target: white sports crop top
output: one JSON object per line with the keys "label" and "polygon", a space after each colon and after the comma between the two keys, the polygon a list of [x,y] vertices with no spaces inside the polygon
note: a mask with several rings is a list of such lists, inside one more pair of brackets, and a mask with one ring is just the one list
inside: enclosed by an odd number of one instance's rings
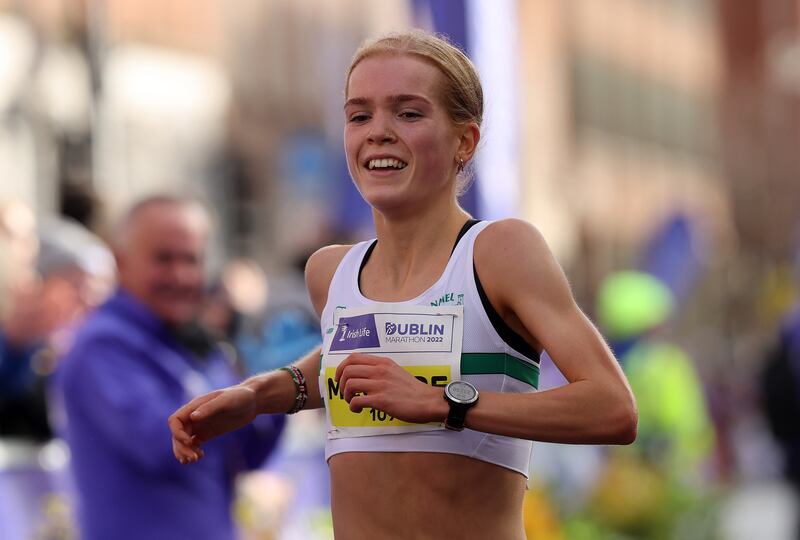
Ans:
{"label": "white sports crop top", "polygon": [[[481,391],[518,393],[535,391],[538,385],[539,361],[536,351],[504,323],[487,299],[474,271],[473,250],[475,239],[490,223],[471,220],[462,229],[446,268],[436,283],[415,299],[393,303],[397,305],[463,305],[464,315],[463,339],[461,359],[461,378],[472,383]],[[459,454],[514,470],[527,477],[532,446],[530,441],[465,429],[460,432],[445,430],[383,435],[337,438],[328,438],[326,442],[326,460],[340,452],[435,452]],[[342,259],[331,281],[327,302],[322,314],[322,337],[330,341],[336,309],[368,306],[374,302],[362,295],[359,286],[360,273],[376,242],[367,240],[353,246]]]}

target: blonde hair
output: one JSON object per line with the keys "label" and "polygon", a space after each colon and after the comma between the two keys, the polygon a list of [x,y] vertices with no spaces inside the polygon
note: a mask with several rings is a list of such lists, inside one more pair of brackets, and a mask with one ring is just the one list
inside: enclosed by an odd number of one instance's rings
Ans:
{"label": "blonde hair", "polygon": [[473,122],[480,126],[483,119],[483,91],[477,71],[471,60],[458,48],[449,42],[446,37],[416,29],[402,32],[394,32],[364,41],[354,54],[346,74],[345,91],[346,96],[352,71],[363,59],[380,54],[409,54],[421,57],[436,66],[444,77],[444,83],[441,89],[441,99],[452,121],[456,124],[463,124]]}

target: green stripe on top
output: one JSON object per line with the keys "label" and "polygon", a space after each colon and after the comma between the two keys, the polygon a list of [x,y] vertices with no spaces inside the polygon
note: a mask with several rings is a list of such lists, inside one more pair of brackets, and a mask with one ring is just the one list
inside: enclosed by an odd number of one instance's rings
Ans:
{"label": "green stripe on top", "polygon": [[537,388],[538,388],[539,372],[538,367],[518,358],[505,353],[461,353],[461,374],[466,375],[493,374],[504,374]]}

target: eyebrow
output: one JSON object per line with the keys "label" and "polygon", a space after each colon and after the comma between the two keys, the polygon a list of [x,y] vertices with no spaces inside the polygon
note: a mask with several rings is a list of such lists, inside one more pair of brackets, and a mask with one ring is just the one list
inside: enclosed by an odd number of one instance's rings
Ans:
{"label": "eyebrow", "polygon": [[[393,104],[401,104],[413,101],[423,101],[430,104],[430,100],[421,95],[407,94],[400,94],[398,95],[387,96],[386,100]],[[344,105],[344,109],[350,106],[361,106],[370,104],[373,100],[366,98],[355,97],[347,100]]]}

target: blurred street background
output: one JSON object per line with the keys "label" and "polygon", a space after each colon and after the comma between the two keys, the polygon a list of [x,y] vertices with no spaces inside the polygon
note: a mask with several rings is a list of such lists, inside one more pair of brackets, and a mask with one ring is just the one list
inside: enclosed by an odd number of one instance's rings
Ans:
{"label": "blurred street background", "polygon": [[[444,33],[468,52],[482,76],[487,106],[475,182],[461,202],[476,218],[522,217],[540,228],[567,273],[579,304],[606,335],[632,382],[641,410],[640,440],[624,449],[535,444],[526,507],[526,531],[531,539],[794,539],[800,509],[792,456],[800,451],[800,430],[792,395],[800,395],[800,318],[794,317],[800,285],[800,0],[124,0],[0,0],[0,322],[22,265],[11,253],[28,252],[45,288],[59,268],[45,256],[65,252],[107,291],[113,284],[113,263],[99,250],[119,212],[142,196],[165,190],[198,195],[213,209],[216,229],[208,281],[225,284],[231,309],[244,319],[235,334],[220,333],[247,374],[284,365],[315,345],[319,337],[300,273],[307,255],[322,245],[362,240],[373,235],[371,213],[349,180],[342,144],[344,73],[352,54],[362,39],[393,29],[420,27]],[[0,540],[75,539],[67,452],[49,426],[25,419],[0,381]],[[279,453],[259,472],[241,478],[236,514],[244,539],[331,538],[327,470],[322,458],[323,430],[315,411],[292,416]],[[80,309],[72,306],[42,334],[52,352],[68,346],[58,333],[97,303],[84,296]],[[781,364],[779,347],[794,338],[797,369]],[[545,357],[541,388],[564,382]],[[53,361],[44,359],[31,368],[44,386]],[[64,305],[56,293],[44,310]],[[51,403],[46,417],[54,423],[59,411]]]}

